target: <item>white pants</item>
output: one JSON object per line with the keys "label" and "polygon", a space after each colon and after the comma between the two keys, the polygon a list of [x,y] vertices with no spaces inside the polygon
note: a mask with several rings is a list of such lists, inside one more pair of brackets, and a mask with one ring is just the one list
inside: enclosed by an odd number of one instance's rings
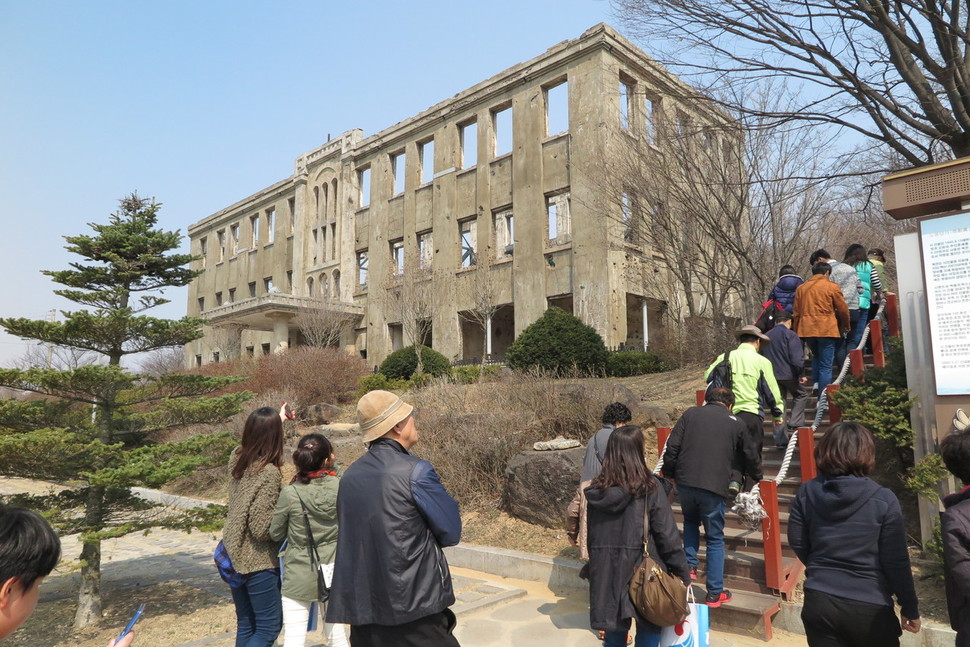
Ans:
{"label": "white pants", "polygon": [[[284,632],[284,638],[283,647],[305,647],[311,601],[296,600],[283,596],[282,601]],[[349,647],[347,636],[346,625],[340,624],[324,623],[324,631],[327,641],[328,647]],[[333,564],[324,564],[325,578],[329,586],[331,582],[333,573]]]}

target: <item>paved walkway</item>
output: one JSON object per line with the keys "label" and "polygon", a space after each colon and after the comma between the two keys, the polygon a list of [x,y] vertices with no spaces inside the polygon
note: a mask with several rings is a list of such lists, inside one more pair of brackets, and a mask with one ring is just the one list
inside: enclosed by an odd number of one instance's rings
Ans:
{"label": "paved walkway", "polygon": [[[463,647],[597,647],[602,644],[588,628],[588,594],[580,589],[555,593],[543,584],[505,578],[461,568],[453,568],[453,577],[457,600],[454,610],[460,619],[456,633]],[[146,536],[136,534],[103,542],[102,578],[105,589],[143,586],[170,581],[182,581],[203,589],[223,599],[230,606],[229,588],[219,579],[212,563],[211,555],[218,538],[210,533],[157,530]],[[54,575],[45,581],[43,595],[46,599],[69,599],[77,593],[78,574]],[[19,479],[0,477],[0,496],[24,492],[47,493],[52,485]],[[757,639],[712,631],[712,647],[745,647],[766,644]],[[180,647],[231,647],[234,643],[232,634],[223,634],[186,643]],[[804,637],[777,631],[771,644],[781,647],[804,646]],[[81,546],[72,536],[63,539],[65,556],[78,556]],[[324,639],[321,634],[310,633],[308,645],[321,645]]]}

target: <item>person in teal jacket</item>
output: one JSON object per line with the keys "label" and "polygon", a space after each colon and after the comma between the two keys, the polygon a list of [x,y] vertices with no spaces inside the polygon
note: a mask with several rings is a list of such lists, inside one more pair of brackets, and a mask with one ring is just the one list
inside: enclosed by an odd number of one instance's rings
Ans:
{"label": "person in teal jacket", "polygon": [[[322,434],[313,433],[302,436],[293,455],[293,461],[298,471],[292,482],[281,490],[270,528],[271,537],[278,541],[286,539],[286,546],[280,554],[283,565],[282,602],[284,633],[284,647],[304,647],[311,613],[311,603],[318,600],[317,575],[309,557],[308,542],[303,512],[305,506],[313,540],[329,586],[332,576],[338,529],[337,522],[336,502],[339,479],[333,468],[334,456],[331,442]],[[345,625],[326,623],[324,628],[329,647],[348,647]]]}
{"label": "person in teal jacket", "polygon": [[[771,412],[775,425],[781,424],[784,418],[784,404],[771,361],[758,352],[761,347],[770,343],[770,339],[755,326],[747,325],[734,332],[740,343],[736,349],[729,352],[729,360],[731,365],[732,389],[735,399],[733,410],[734,415],[744,422],[751,438],[761,455],[764,437],[763,418],[763,410],[767,409]],[[725,358],[723,354],[718,356],[705,372],[705,379],[709,379],[711,372]]]}

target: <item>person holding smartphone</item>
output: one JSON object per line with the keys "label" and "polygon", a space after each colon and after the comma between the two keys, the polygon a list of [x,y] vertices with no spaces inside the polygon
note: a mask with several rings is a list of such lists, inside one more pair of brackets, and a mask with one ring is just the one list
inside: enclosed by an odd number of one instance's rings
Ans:
{"label": "person holding smartphone", "polygon": [[285,402],[281,412],[271,407],[261,407],[250,414],[244,425],[240,446],[233,451],[229,464],[230,476],[227,519],[224,527],[223,542],[235,571],[242,576],[240,584],[231,588],[237,619],[236,647],[271,647],[282,628],[281,583],[278,554],[281,543],[270,536],[270,526],[281,488],[281,470],[283,451],[283,423],[288,408]]}

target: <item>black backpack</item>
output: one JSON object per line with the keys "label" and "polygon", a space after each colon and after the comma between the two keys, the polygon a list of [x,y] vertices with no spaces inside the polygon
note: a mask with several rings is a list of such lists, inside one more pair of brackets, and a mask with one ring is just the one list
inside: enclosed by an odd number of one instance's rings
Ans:
{"label": "black backpack", "polygon": [[755,326],[765,334],[775,326],[775,315],[784,309],[782,305],[774,299],[769,299],[764,305],[762,312],[754,323]]}
{"label": "black backpack", "polygon": [[725,388],[733,391],[733,386],[732,369],[730,361],[730,352],[724,353],[720,362],[712,369],[707,378],[708,385],[707,389],[708,393],[712,388]]}

